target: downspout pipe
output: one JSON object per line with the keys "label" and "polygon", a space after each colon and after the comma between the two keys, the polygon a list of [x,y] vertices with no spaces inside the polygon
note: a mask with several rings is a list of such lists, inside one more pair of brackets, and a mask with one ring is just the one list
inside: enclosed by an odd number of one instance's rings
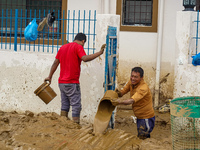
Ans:
{"label": "downspout pipe", "polygon": [[159,0],[159,5],[158,9],[159,7],[158,15],[159,13],[158,17],[159,15],[158,21],[159,19],[158,24],[158,31],[157,48],[157,53],[156,70],[156,77],[155,90],[154,103],[154,107],[157,107],[159,104],[159,95],[160,79],[160,74],[161,58],[162,47],[163,39],[163,27],[164,5],[164,0]]}
{"label": "downspout pipe", "polygon": [[104,11],[105,9],[104,14],[110,14],[110,2],[109,1],[111,0],[104,0]]}

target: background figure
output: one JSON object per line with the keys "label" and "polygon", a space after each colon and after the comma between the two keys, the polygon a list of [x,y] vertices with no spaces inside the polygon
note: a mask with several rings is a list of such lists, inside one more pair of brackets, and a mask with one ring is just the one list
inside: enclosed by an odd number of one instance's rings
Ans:
{"label": "background figure", "polygon": [[142,139],[150,138],[150,134],[152,131],[154,127],[155,123],[155,116],[152,101],[152,96],[150,90],[148,86],[143,79],[144,70],[140,67],[136,67],[131,70],[131,75],[130,79],[126,85],[120,91],[116,89],[116,93],[117,92],[119,97],[121,97],[127,93],[130,92],[130,99],[123,100],[117,99],[112,101],[113,105],[127,105],[132,104],[132,108],[134,113],[137,118],[137,125],[138,137]]}
{"label": "background figure", "polygon": [[55,20],[54,12],[52,12],[48,14],[47,17],[43,18],[38,21],[38,26],[37,30],[40,31],[42,31],[46,24],[50,27],[52,27],[53,23]]}
{"label": "background figure", "polygon": [[82,108],[81,103],[81,93],[79,80],[81,68],[81,61],[87,62],[92,60],[103,54],[106,44],[102,45],[102,46],[100,51],[93,54],[87,55],[86,54],[83,47],[86,41],[86,35],[82,33],[78,33],[75,37],[74,41],[70,43],[63,45],[59,50],[52,65],[49,75],[45,80],[51,82],[52,77],[58,66],[60,63],[60,75],[58,81],[61,94],[61,116],[66,116],[68,119],[68,113],[70,109],[70,106],[72,106],[72,118],[74,122],[79,123],[80,121],[80,113]]}

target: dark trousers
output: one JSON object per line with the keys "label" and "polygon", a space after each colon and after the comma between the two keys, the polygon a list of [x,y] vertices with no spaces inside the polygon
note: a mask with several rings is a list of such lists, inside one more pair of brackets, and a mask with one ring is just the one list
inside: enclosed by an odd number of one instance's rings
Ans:
{"label": "dark trousers", "polygon": [[80,113],[82,108],[81,102],[81,98],[80,85],[78,84],[59,84],[59,86],[61,94],[61,109],[62,111],[66,111],[69,112],[70,108],[71,105],[72,107],[72,117],[80,117]]}
{"label": "dark trousers", "polygon": [[154,117],[147,119],[137,119],[137,126],[138,136],[141,140],[142,139],[150,138],[150,134],[152,131],[155,125],[155,115]]}

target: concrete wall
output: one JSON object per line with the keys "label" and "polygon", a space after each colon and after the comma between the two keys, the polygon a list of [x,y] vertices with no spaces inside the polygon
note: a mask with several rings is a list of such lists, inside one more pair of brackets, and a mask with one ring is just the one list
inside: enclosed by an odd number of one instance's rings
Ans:
{"label": "concrete wall", "polygon": [[85,1],[81,0],[68,0],[68,9],[71,10],[96,10],[97,12],[97,14],[116,14],[116,0],[83,0]]}
{"label": "concrete wall", "polygon": [[[46,105],[41,99],[34,94],[34,92],[43,82],[44,78],[48,76],[50,68],[55,58],[56,53],[51,54],[51,53],[34,52],[22,51],[14,52],[12,47],[12,50],[0,50],[0,71],[1,69],[0,78],[0,110],[7,111],[22,111],[29,110],[36,113],[43,112],[43,111],[60,113],[60,92],[58,86],[59,68],[54,74],[51,86],[55,91],[58,95],[50,103]],[[81,69],[80,83],[82,95],[82,108],[81,119],[88,122],[92,123],[100,100],[104,94],[104,90],[103,86],[104,80],[105,60],[104,55],[102,55],[95,60],[86,63],[82,62]],[[97,51],[99,51],[102,44],[106,43],[106,39],[107,29],[108,26],[115,26],[119,28],[119,16],[113,15],[97,15],[97,19],[96,34],[97,32],[96,45]],[[70,115],[71,118],[71,112]]]}
{"label": "concrete wall", "polygon": [[[126,83],[130,76],[130,69],[136,66],[140,66],[144,69],[145,73],[144,77],[151,89],[153,96],[154,94],[156,75],[156,68],[158,37],[158,32],[153,33],[151,32],[143,32],[119,31],[120,36],[118,40],[119,44],[118,72],[117,74],[118,88],[120,88]],[[159,0],[159,5],[163,1],[164,3],[164,13],[162,17],[163,21],[163,27],[162,34],[163,32],[162,41],[161,59],[160,78],[160,104],[164,101],[169,98],[173,98],[174,71],[175,57],[175,44],[176,22],[176,12],[184,9],[182,5],[183,1],[166,0]],[[105,0],[88,0],[81,3],[81,9],[96,9],[98,14],[103,13],[107,13],[105,10],[109,7],[109,13],[116,14],[116,0],[112,0],[108,2]],[[77,4],[80,0],[68,0],[68,9],[75,10],[80,8]],[[160,5],[158,14],[161,14]],[[159,21],[160,18],[158,18],[158,27],[160,26]]]}
{"label": "concrete wall", "polygon": [[[119,47],[120,47],[119,52],[119,57],[118,80],[118,84],[121,88],[130,77],[130,69],[136,66],[140,66],[145,70],[144,78],[149,85],[152,93],[154,97],[154,92],[156,76],[156,66],[158,38],[158,32],[154,33],[150,32],[120,32]],[[160,80],[159,103],[163,102],[169,98],[173,98],[173,92],[174,74],[175,52],[175,42],[176,20],[176,11],[183,10],[182,1],[164,0],[163,28],[162,35],[161,61],[160,76]],[[160,25],[159,20],[160,18],[158,18],[158,29]],[[161,13],[159,8],[158,14]]]}
{"label": "concrete wall", "polygon": [[174,98],[186,96],[197,96],[199,95],[200,83],[199,85],[200,78],[199,73],[200,75],[200,67],[198,66],[194,66],[192,65],[190,59],[191,61],[189,54],[191,53],[189,52],[194,50],[196,45],[195,40],[191,38],[196,36],[196,25],[197,24],[192,21],[196,20],[197,12],[178,12],[177,15],[176,36],[176,53],[175,72],[174,93]]}
{"label": "concrete wall", "polygon": [[55,74],[52,83],[52,87],[58,95],[52,102],[47,105],[37,97],[34,95],[34,91],[39,85],[43,83],[44,78],[48,75],[49,70],[56,54],[48,54],[33,52],[15,52],[7,50],[3,51],[1,49],[0,54],[0,71],[1,69],[0,78],[0,106],[1,110],[10,111],[14,110],[19,111],[29,110],[34,112],[49,111],[53,111],[58,112],[60,105],[59,91],[57,87],[58,71]]}

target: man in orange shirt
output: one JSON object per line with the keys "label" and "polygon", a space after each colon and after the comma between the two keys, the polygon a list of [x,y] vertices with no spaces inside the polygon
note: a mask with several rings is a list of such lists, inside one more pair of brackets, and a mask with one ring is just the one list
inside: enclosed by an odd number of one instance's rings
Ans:
{"label": "man in orange shirt", "polygon": [[122,100],[119,99],[115,100],[112,101],[113,105],[127,105],[132,104],[132,108],[134,113],[137,118],[137,123],[138,137],[142,139],[150,138],[150,134],[152,131],[154,127],[155,123],[155,116],[152,102],[152,98],[150,90],[148,86],[143,79],[144,70],[140,67],[134,67],[131,72],[131,76],[129,82],[125,85],[121,91],[116,90],[118,94],[119,97],[121,97],[127,93],[130,92],[130,99]]}

